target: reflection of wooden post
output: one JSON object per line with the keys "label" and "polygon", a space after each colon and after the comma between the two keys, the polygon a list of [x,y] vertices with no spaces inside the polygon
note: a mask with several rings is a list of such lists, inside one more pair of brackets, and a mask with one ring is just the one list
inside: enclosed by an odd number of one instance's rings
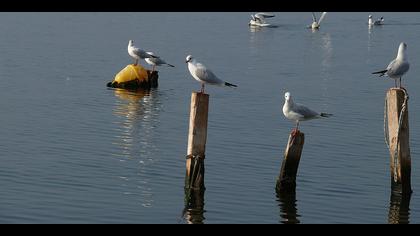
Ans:
{"label": "reflection of wooden post", "polygon": [[[411,187],[411,161],[409,143],[408,105],[408,94],[405,98],[406,93],[403,88],[391,88],[386,95],[386,104],[387,128],[389,135],[388,141],[389,145],[391,160],[390,166],[391,170],[391,179],[392,185],[397,184],[401,184],[401,189],[402,193],[407,194],[412,192]],[[400,113],[403,108],[404,100],[405,102],[405,112]],[[400,119],[402,119],[400,124]]]}
{"label": "reflection of wooden post", "polygon": [[409,218],[410,212],[409,206],[410,204],[411,194],[403,194],[402,192],[401,185],[394,184],[392,187],[388,217],[388,223],[391,224],[409,224]]}
{"label": "reflection of wooden post", "polygon": [[280,222],[284,224],[297,224],[301,221],[297,218],[301,216],[297,213],[296,196],[297,195],[293,192],[294,193],[282,193],[278,192],[277,195],[278,200],[280,203],[279,202],[280,210]]}
{"label": "reflection of wooden post", "polygon": [[205,218],[204,215],[204,190],[199,189],[199,190],[185,188],[185,206],[184,210],[183,215],[188,224],[201,224],[203,223]]}
{"label": "reflection of wooden post", "polygon": [[204,165],[205,149],[207,134],[208,112],[209,96],[208,94],[193,92],[191,97],[190,114],[189,126],[188,143],[186,166],[186,188],[192,188],[199,189],[204,188]]}
{"label": "reflection of wooden post", "polygon": [[301,155],[304,143],[304,133],[297,131],[294,136],[292,133],[289,136],[288,144],[284,153],[284,159],[281,167],[280,174],[277,181],[276,190],[279,192],[295,192],[296,182],[296,176]]}

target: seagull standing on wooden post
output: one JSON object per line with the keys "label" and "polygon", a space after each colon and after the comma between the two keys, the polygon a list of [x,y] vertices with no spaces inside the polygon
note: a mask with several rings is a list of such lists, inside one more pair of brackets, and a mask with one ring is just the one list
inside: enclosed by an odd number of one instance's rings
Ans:
{"label": "seagull standing on wooden post", "polygon": [[319,113],[308,108],[300,104],[294,102],[293,100],[290,92],[286,92],[285,95],[285,102],[283,106],[283,112],[284,116],[288,119],[296,122],[296,126],[292,133],[293,137],[299,130],[299,122],[313,119],[330,117],[333,114],[323,113]]}
{"label": "seagull standing on wooden post", "polygon": [[390,78],[395,80],[395,85],[397,88],[397,80],[398,78],[400,83],[399,86],[401,89],[401,77],[408,71],[410,66],[408,61],[407,54],[406,49],[407,51],[407,44],[403,42],[401,42],[399,46],[397,57],[395,59],[391,61],[385,70],[374,72],[371,74],[381,74],[378,76],[387,76]]}
{"label": "seagull standing on wooden post", "polygon": [[188,63],[188,68],[190,72],[194,79],[195,79],[201,83],[201,93],[204,93],[204,88],[205,84],[208,84],[220,86],[236,87],[238,86],[224,81],[220,79],[209,69],[204,65],[201,63],[197,62],[193,56],[189,55],[186,58],[186,63]]}

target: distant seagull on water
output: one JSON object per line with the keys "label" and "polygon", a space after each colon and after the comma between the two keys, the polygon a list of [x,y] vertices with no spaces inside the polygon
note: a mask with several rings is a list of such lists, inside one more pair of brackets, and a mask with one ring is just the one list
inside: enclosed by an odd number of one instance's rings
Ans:
{"label": "distant seagull on water", "polygon": [[137,65],[139,60],[139,59],[152,58],[158,58],[158,56],[152,55],[149,54],[142,50],[138,48],[133,45],[133,40],[129,40],[128,47],[128,53],[135,61],[134,65]]}
{"label": "distant seagull on water", "polygon": [[333,116],[331,115],[333,114],[323,113],[319,113],[312,110],[300,104],[294,102],[293,100],[290,92],[286,92],[284,96],[285,96],[285,102],[283,106],[283,112],[284,116],[288,119],[296,122],[296,127],[293,131],[293,135],[294,135],[298,132],[299,124],[300,121],[304,121],[314,119]]}
{"label": "distant seagull on water", "polygon": [[408,71],[410,66],[407,58],[407,54],[406,50],[407,48],[407,44],[403,42],[401,42],[399,46],[397,57],[392,61],[389,64],[385,70],[374,72],[371,74],[380,74],[380,76],[387,76],[390,78],[395,80],[395,85],[397,88],[397,80],[398,78],[400,83],[399,87],[401,87],[401,77]]}
{"label": "distant seagull on water", "polygon": [[322,22],[325,17],[327,13],[328,12],[322,12],[322,13],[318,21],[317,20],[316,16],[314,12],[312,12],[313,22],[312,24],[308,26],[308,28],[317,29],[321,28],[320,27],[321,22]]}
{"label": "distant seagull on water", "polygon": [[[170,67],[175,67],[172,65],[167,63],[167,62],[160,58],[145,58],[145,61],[150,65],[152,65],[152,72],[155,70],[155,66],[159,66],[166,65]],[[152,52],[145,52],[150,55],[154,56],[156,55]]]}
{"label": "distant seagull on water", "polygon": [[271,18],[275,16],[274,14],[261,12],[253,15],[251,15],[251,19],[249,23],[250,26],[271,26],[271,25],[267,23],[265,19],[267,18]]}
{"label": "distant seagull on water", "polygon": [[384,19],[384,17],[380,17],[378,20],[374,21],[373,22],[372,15],[369,15],[368,21],[368,25],[370,26],[375,25],[383,25]]}
{"label": "distant seagull on water", "polygon": [[204,65],[201,63],[197,62],[193,56],[189,55],[186,58],[186,63],[188,63],[188,68],[190,72],[194,79],[195,79],[201,83],[201,93],[204,93],[204,88],[205,84],[209,84],[213,85],[222,86],[236,87],[238,86],[224,81],[220,79],[209,69]]}

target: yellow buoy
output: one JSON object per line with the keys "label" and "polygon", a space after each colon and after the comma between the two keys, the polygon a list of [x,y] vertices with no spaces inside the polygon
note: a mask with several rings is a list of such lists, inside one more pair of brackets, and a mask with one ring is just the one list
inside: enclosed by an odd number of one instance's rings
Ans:
{"label": "yellow buoy", "polygon": [[131,65],[128,65],[118,73],[115,77],[114,81],[119,83],[123,83],[135,80],[140,80],[138,81],[143,82],[148,81],[148,74],[146,69],[139,65],[135,65],[129,64]]}

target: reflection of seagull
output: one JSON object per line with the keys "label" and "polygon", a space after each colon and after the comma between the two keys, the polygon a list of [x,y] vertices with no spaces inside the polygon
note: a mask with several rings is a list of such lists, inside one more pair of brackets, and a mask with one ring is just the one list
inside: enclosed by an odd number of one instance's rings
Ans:
{"label": "reflection of seagull", "polygon": [[129,40],[128,49],[128,53],[135,61],[134,65],[137,65],[139,60],[139,59],[152,58],[158,58],[157,56],[151,55],[142,50],[138,48],[133,45],[133,40]]}
{"label": "reflection of seagull", "polygon": [[195,79],[201,83],[201,93],[204,93],[204,86],[205,84],[209,84],[221,86],[237,87],[238,86],[224,81],[223,81],[216,76],[212,71],[207,68],[202,64],[198,62],[190,55],[189,54],[186,58],[186,63],[188,63],[188,68],[191,74],[194,78]]}
{"label": "reflection of seagull", "polygon": [[249,23],[249,25],[258,26],[268,26],[271,24],[266,23],[265,17],[266,18],[270,18],[275,16],[274,14],[266,13],[257,13],[253,15],[251,15],[251,19]]}
{"label": "reflection of seagull", "polygon": [[320,27],[320,25],[323,19],[324,19],[327,12],[322,12],[322,13],[318,21],[317,22],[316,16],[314,12],[312,12],[313,22],[312,24],[308,26],[308,28],[317,29],[321,28]]}
{"label": "reflection of seagull", "polygon": [[294,103],[291,96],[290,92],[286,92],[285,95],[285,102],[283,108],[283,113],[286,118],[296,122],[296,127],[294,131],[293,132],[295,135],[298,130],[300,121],[304,121],[324,117],[328,117],[332,116],[332,114],[324,113],[319,113],[312,110],[300,104]]}
{"label": "reflection of seagull", "polygon": [[381,71],[371,73],[374,74],[380,74],[380,76],[387,76],[390,78],[395,80],[395,85],[397,88],[397,79],[399,79],[400,85],[399,87],[401,87],[401,78],[409,69],[409,63],[407,57],[406,48],[407,50],[407,44],[403,42],[401,42],[399,46],[397,57],[392,61],[391,61],[386,69]]}
{"label": "reflection of seagull", "polygon": [[370,26],[375,25],[383,25],[384,19],[384,17],[380,17],[378,20],[374,21],[373,22],[372,15],[369,15],[368,25]]}
{"label": "reflection of seagull", "polygon": [[[172,65],[167,63],[167,62],[160,58],[145,58],[145,61],[150,65],[152,65],[152,73],[154,70],[156,65],[157,66],[166,65],[171,67],[175,67]],[[145,52],[148,54],[153,56],[156,55],[152,52]]]}

